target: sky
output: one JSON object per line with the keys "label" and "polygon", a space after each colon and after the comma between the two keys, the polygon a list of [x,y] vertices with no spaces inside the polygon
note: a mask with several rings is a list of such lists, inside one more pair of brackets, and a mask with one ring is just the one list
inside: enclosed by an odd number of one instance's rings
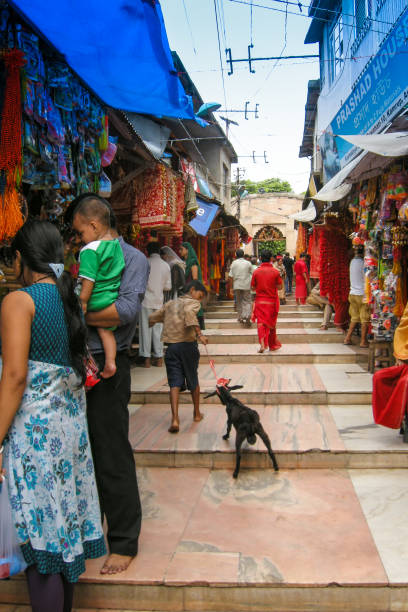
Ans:
{"label": "sky", "polygon": [[[299,159],[298,154],[302,140],[308,80],[319,78],[319,67],[318,58],[302,60],[260,61],[254,63],[255,74],[249,74],[248,62],[234,64],[234,73],[229,77],[224,48],[231,47],[232,59],[247,58],[249,43],[253,44],[252,57],[264,57],[286,55],[318,54],[318,45],[304,45],[303,41],[310,23],[305,6],[302,12],[295,6],[288,4],[288,16],[285,15],[286,5],[285,0],[253,0],[251,29],[251,0],[160,0],[171,50],[176,50],[205,102],[220,102],[223,109],[244,110],[246,101],[250,102],[248,109],[255,110],[255,104],[259,103],[259,118],[255,120],[253,112],[246,121],[243,113],[228,113],[229,118],[238,122],[239,126],[230,126],[229,137],[239,157],[239,168],[245,170],[244,178],[254,180],[276,177],[289,181],[294,192],[299,193],[306,191],[310,172],[310,162],[308,158]],[[218,7],[220,50],[219,49],[214,4]],[[228,114],[223,110],[215,113],[225,130],[225,124],[218,118]],[[253,150],[259,157],[254,165],[251,157]],[[233,166],[232,180],[235,179],[237,166]],[[263,158],[264,150],[269,163],[265,164]],[[259,8],[256,4],[271,8]],[[223,70],[220,68],[220,54]]]}

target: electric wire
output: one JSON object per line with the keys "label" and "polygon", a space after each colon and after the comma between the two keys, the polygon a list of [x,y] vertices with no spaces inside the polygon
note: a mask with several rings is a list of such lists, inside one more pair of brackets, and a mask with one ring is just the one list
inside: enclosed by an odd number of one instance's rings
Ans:
{"label": "electric wire", "polygon": [[[322,22],[325,23],[331,23],[333,19],[323,19],[325,18],[315,16],[311,17],[308,15],[301,13],[297,13],[292,11],[288,11],[288,14],[295,15],[295,16]],[[253,6],[257,8],[261,8],[272,11],[282,13],[286,13],[286,10],[276,8],[271,6],[267,6],[259,4],[253,4]],[[230,2],[244,5],[245,6],[249,6],[248,2],[244,0],[227,0]],[[383,35],[387,34],[383,31],[377,30],[370,28],[370,31],[376,33]],[[355,27],[350,24],[344,23],[344,27]],[[386,22],[383,22],[386,26]]]}
{"label": "electric wire", "polygon": [[253,44],[253,0],[251,0],[250,9],[250,41],[251,47]]}
{"label": "electric wire", "polygon": [[[288,2],[286,2],[285,14],[284,33],[284,44],[282,49],[280,53],[280,58],[275,61],[271,69],[268,73],[264,80],[262,85],[258,89],[250,98],[250,100],[254,99],[260,92],[263,88],[270,77],[272,73],[278,64],[286,48],[287,44],[287,30],[288,8]],[[252,6],[252,0],[251,1],[251,8]]]}
{"label": "electric wire", "polygon": [[184,9],[185,16],[187,24],[190,34],[193,50],[195,55],[197,55],[197,51],[195,45],[192,29],[188,14],[187,9],[185,2],[185,0],[182,0]]}
{"label": "electric wire", "polygon": [[[219,55],[220,65],[223,91],[224,95],[224,100],[225,108],[228,108],[227,102],[226,91],[225,83],[224,70],[222,62],[221,45],[220,38],[219,24],[218,17],[217,4],[216,0],[214,0],[214,8],[216,24]],[[225,113],[228,119],[228,112]]]}
{"label": "electric wire", "polygon": [[[324,9],[317,7],[316,11],[320,10],[328,13],[332,13],[336,15],[340,13],[344,16],[348,16],[354,18],[355,18],[355,15],[348,13],[343,12],[342,10],[325,8]],[[367,15],[366,18],[370,21],[372,21],[386,25],[395,25],[391,22],[389,22],[382,20],[376,19]],[[300,2],[293,2],[289,0],[287,4],[308,9],[312,6],[311,4],[307,5],[303,4]],[[274,2],[283,4],[286,3],[286,0],[263,0],[265,1]],[[313,16],[309,17],[313,19]]]}

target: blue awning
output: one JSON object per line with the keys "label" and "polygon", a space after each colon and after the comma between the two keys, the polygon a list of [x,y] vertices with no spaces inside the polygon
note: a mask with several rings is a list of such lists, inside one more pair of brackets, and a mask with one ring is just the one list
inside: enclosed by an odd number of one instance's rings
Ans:
{"label": "blue awning", "polygon": [[190,221],[189,225],[195,230],[198,235],[206,236],[211,225],[215,217],[220,209],[218,205],[211,203],[206,202],[198,197],[197,198],[197,203],[199,207],[196,212],[196,217]]}
{"label": "blue awning", "polygon": [[62,54],[70,66],[101,99],[104,103],[114,108],[161,117],[165,116],[186,119],[195,119],[191,97],[186,95],[174,67],[159,1],[155,0],[78,0],[60,0],[44,3],[44,0],[11,0],[10,4]]}

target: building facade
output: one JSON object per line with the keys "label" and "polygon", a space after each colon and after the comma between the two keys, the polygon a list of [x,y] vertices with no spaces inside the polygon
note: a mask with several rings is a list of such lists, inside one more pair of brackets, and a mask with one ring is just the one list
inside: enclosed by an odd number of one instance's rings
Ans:
{"label": "building facade", "polygon": [[408,41],[408,0],[313,0],[308,13],[312,19],[305,43],[318,43],[320,60],[320,82],[310,80],[306,110],[305,131],[299,156],[310,156],[312,160],[312,172],[319,173],[325,184],[355,157],[359,150],[340,135],[372,134],[406,128],[408,124],[405,120],[408,101],[408,76],[407,63]]}
{"label": "building facade", "polygon": [[302,207],[303,197],[289,193],[259,193],[255,194],[251,194],[240,201],[240,222],[247,230],[249,235],[253,237],[253,241],[245,246],[245,253],[258,254],[259,241],[272,239],[273,240],[286,240],[286,249],[292,256],[295,252],[296,248],[297,232],[294,221],[289,215],[299,212]]}

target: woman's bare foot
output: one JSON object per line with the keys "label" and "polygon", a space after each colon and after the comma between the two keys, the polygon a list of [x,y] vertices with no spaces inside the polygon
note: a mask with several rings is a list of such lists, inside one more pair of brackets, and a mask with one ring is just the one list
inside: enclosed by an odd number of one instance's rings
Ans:
{"label": "woman's bare foot", "polygon": [[117,370],[115,361],[111,362],[107,361],[109,362],[105,362],[104,368],[101,373],[100,371],[100,376],[103,378],[109,378],[114,376]]}
{"label": "woman's bare foot", "polygon": [[116,554],[110,554],[106,560],[101,570],[100,569],[100,574],[114,574],[122,572],[126,570],[130,564],[134,557]]}
{"label": "woman's bare foot", "polygon": [[264,353],[266,349],[262,347],[260,347],[257,352],[260,353]]}
{"label": "woman's bare foot", "polygon": [[204,416],[200,411],[198,414],[194,414],[193,420],[195,421],[193,422],[199,422],[203,420]]}

